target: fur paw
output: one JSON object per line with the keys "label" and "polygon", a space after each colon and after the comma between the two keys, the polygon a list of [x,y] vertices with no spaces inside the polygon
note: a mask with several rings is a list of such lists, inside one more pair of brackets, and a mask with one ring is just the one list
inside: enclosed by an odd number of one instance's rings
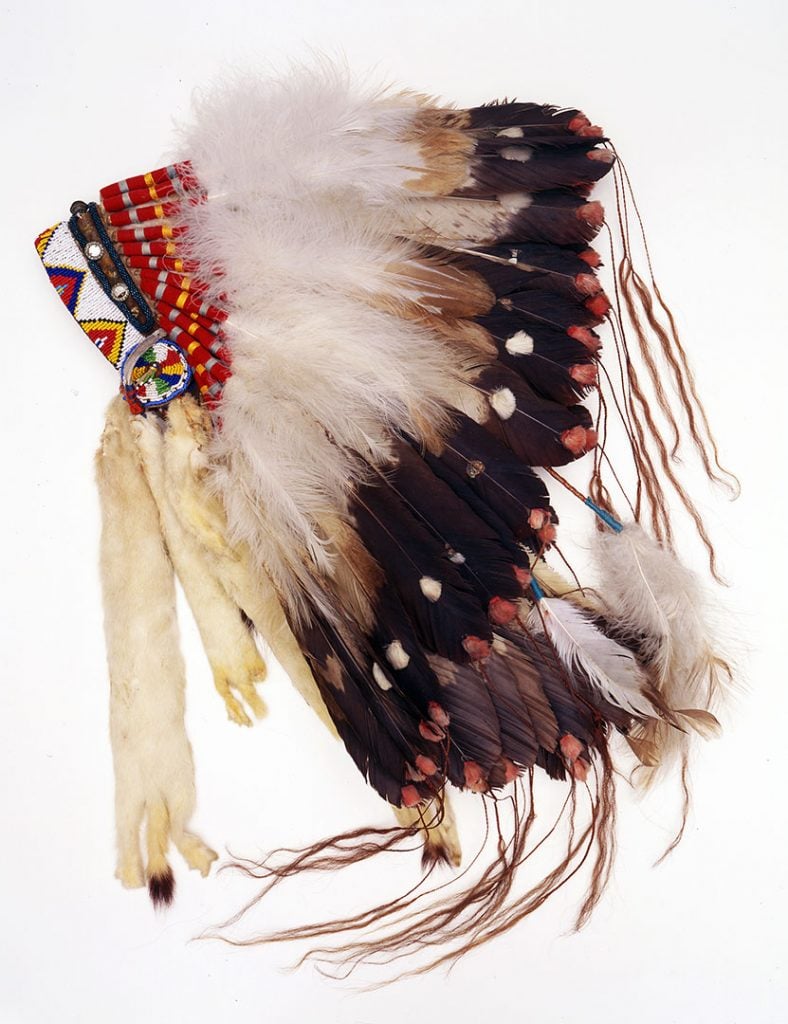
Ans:
{"label": "fur paw", "polygon": [[249,656],[239,665],[228,668],[224,666],[213,666],[214,680],[217,691],[224,701],[229,719],[239,725],[251,726],[253,723],[246,709],[258,720],[267,714],[266,705],[259,695],[256,688],[265,678],[267,669],[262,657],[255,651],[253,655]]}
{"label": "fur paw", "polygon": [[138,850],[131,853],[127,852],[119,855],[116,869],[115,876],[126,889],[145,887],[146,881],[141,857]]}
{"label": "fur paw", "polygon": [[[168,907],[172,902],[175,890],[175,878],[167,856],[171,843],[175,845],[191,869],[198,870],[203,877],[207,876],[218,855],[196,835],[184,829],[182,812],[177,800],[158,799],[140,809],[140,816],[136,822],[128,821],[115,875],[126,887],[135,888],[147,885],[150,898],[156,908]],[[140,825],[144,829],[146,860],[144,869],[139,840]]]}
{"label": "fur paw", "polygon": [[198,870],[203,878],[208,875],[212,865],[218,858],[218,854],[210,848],[198,837],[190,833],[185,833],[176,843],[180,852],[191,869]]}

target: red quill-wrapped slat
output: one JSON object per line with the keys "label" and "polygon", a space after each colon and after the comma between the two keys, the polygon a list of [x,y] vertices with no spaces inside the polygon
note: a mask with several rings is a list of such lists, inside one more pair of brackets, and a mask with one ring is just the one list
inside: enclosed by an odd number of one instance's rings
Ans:
{"label": "red quill-wrapped slat", "polygon": [[157,256],[129,255],[124,254],[124,260],[130,268],[143,270],[162,271],[179,274],[196,274],[201,268],[197,261],[185,259],[175,256],[169,256],[161,255]]}
{"label": "red quill-wrapped slat", "polygon": [[185,234],[185,228],[172,226],[168,224],[160,223],[141,226],[120,228],[115,231],[114,238],[119,243],[126,243],[152,241],[162,239],[169,240],[181,237]]}
{"label": "red quill-wrapped slat", "polygon": [[185,290],[181,290],[156,280],[148,287],[145,282],[141,282],[143,288],[155,300],[184,313],[207,329],[217,331],[219,323],[227,319],[227,312],[211,304],[202,301]]}
{"label": "red quill-wrapped slat", "polygon": [[171,187],[182,193],[201,189],[192,171],[190,162],[185,161],[139,175],[132,176],[100,189],[100,197],[105,209],[110,210],[109,203],[114,202],[117,198],[133,192],[147,190],[154,188],[160,196],[168,194],[166,190]]}
{"label": "red quill-wrapped slat", "polygon": [[162,220],[177,217],[181,206],[180,200],[171,202],[157,203],[145,206],[138,206],[107,213],[107,218],[111,226],[123,226],[142,223],[147,221]]}
{"label": "red quill-wrapped slat", "polygon": [[209,321],[201,323],[187,315],[163,302],[156,302],[155,307],[160,323],[165,324],[175,324],[188,335],[199,341],[211,351],[220,344],[218,326],[204,327]]}

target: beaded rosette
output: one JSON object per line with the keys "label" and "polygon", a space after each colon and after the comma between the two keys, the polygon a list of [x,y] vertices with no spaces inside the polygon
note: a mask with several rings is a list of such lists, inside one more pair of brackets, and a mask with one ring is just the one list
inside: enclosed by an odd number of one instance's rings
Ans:
{"label": "beaded rosette", "polygon": [[229,374],[229,355],[223,343],[221,324],[226,320],[226,312],[200,299],[206,285],[200,281],[199,268],[183,254],[185,229],[178,223],[181,204],[202,202],[204,195],[186,162],[113,183],[100,191],[100,203],[74,202],[70,218],[42,232],[36,240],[36,249],[61,300],[93,344],[120,373],[122,393],[135,414],[167,403],[193,386],[207,405],[214,405]]}

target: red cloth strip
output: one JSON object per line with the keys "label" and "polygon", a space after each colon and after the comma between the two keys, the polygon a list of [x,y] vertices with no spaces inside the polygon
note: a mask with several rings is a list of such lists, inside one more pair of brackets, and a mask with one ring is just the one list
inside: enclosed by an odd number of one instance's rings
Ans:
{"label": "red cloth strip", "polygon": [[124,255],[124,259],[128,266],[135,269],[143,269],[157,271],[162,270],[177,273],[195,274],[200,268],[196,261],[191,261],[169,256],[128,256]]}
{"label": "red cloth strip", "polygon": [[222,385],[230,376],[230,353],[223,341],[220,323],[228,318],[225,310],[200,298],[207,289],[206,277],[214,278],[222,272],[219,268],[203,268],[193,260],[180,257],[176,240],[185,233],[186,228],[166,223],[171,218],[178,218],[182,198],[189,203],[205,202],[205,194],[187,161],[132,177],[105,187],[100,193],[107,221],[113,229],[114,240],[125,264],[136,272],[142,289],[152,298],[159,324],[171,340],[184,350],[202,399],[207,407],[214,408],[221,397]]}
{"label": "red cloth strip", "polygon": [[179,292],[186,292],[196,297],[203,293],[207,287],[206,283],[186,274],[175,273],[165,270],[151,270],[145,269],[140,271],[139,278],[141,285],[147,293],[154,294],[160,284],[174,289]]}
{"label": "red cloth strip", "polygon": [[191,168],[191,164],[187,161],[154,170],[145,174],[137,175],[109,185],[100,191],[100,199],[107,210],[107,200],[133,191],[149,189],[152,185],[166,188],[171,182],[176,181],[180,191],[190,191],[200,188]]}
{"label": "red cloth strip", "polygon": [[[170,338],[177,344],[186,351],[189,343],[193,338],[178,326],[168,321],[162,322],[162,329],[166,330]],[[214,339],[211,345],[207,346],[211,354],[226,367],[231,366],[231,355],[228,348],[223,344]]]}
{"label": "red cloth strip", "polygon": [[[165,309],[172,322],[181,322],[174,319],[176,314],[180,317],[185,317],[189,324],[189,330],[191,330],[191,324],[195,323],[203,329],[208,331],[216,337],[221,333],[221,328],[219,323],[213,319],[200,316],[171,303],[165,298],[153,302],[159,312],[164,315]],[[180,324],[183,328],[187,329],[185,322]]]}
{"label": "red cloth strip", "polygon": [[180,310],[209,330],[218,330],[218,323],[225,321],[227,317],[227,313],[217,307],[201,301],[185,290],[173,287],[159,281],[152,282],[149,286],[146,281],[141,281],[141,287],[156,301],[160,301],[175,309]]}
{"label": "red cloth strip", "polygon": [[154,241],[147,242],[127,242],[118,244],[119,251],[125,256],[168,256],[177,257],[178,253],[178,247],[174,242],[166,240]]}
{"label": "red cloth strip", "polygon": [[164,303],[158,302],[155,307],[159,323],[164,331],[169,331],[171,325],[177,326],[187,335],[199,341],[216,357],[220,358],[218,351],[222,346],[219,336],[191,319],[186,315]]}
{"label": "red cloth strip", "polygon": [[191,367],[200,392],[204,394],[209,392],[216,382],[210,373],[205,369],[199,369],[197,365],[187,355],[187,360]]}
{"label": "red cloth strip", "polygon": [[113,226],[125,226],[155,220],[165,220],[178,215],[180,208],[180,201],[171,201],[121,210],[107,215],[108,222]]}
{"label": "red cloth strip", "polygon": [[118,212],[128,208],[140,206],[152,202],[159,202],[168,197],[181,193],[175,182],[169,181],[161,184],[153,184],[145,188],[132,190],[102,199],[102,204],[106,213]]}
{"label": "red cloth strip", "polygon": [[122,228],[117,229],[115,233],[115,240],[119,243],[125,243],[137,241],[150,241],[160,239],[171,239],[181,237],[186,233],[186,227],[174,227],[162,224],[151,224],[153,225]]}
{"label": "red cloth strip", "polygon": [[[229,369],[225,366],[196,340],[192,339],[183,347],[190,365],[197,371],[197,367],[203,367],[206,374],[212,379],[224,383],[231,375]],[[185,342],[185,338],[181,335],[181,342]]]}

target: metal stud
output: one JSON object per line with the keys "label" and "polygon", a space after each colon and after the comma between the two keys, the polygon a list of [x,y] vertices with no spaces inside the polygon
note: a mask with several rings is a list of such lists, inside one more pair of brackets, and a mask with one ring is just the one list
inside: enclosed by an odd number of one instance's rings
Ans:
{"label": "metal stud", "polygon": [[468,461],[466,468],[466,474],[471,478],[477,477],[485,471],[484,463],[478,460]]}
{"label": "metal stud", "polygon": [[119,282],[112,286],[111,292],[112,298],[116,301],[124,301],[129,295],[129,288],[123,282]]}
{"label": "metal stud", "polygon": [[94,261],[100,259],[104,252],[103,246],[98,241],[89,241],[85,247],[85,255],[89,260]]}

